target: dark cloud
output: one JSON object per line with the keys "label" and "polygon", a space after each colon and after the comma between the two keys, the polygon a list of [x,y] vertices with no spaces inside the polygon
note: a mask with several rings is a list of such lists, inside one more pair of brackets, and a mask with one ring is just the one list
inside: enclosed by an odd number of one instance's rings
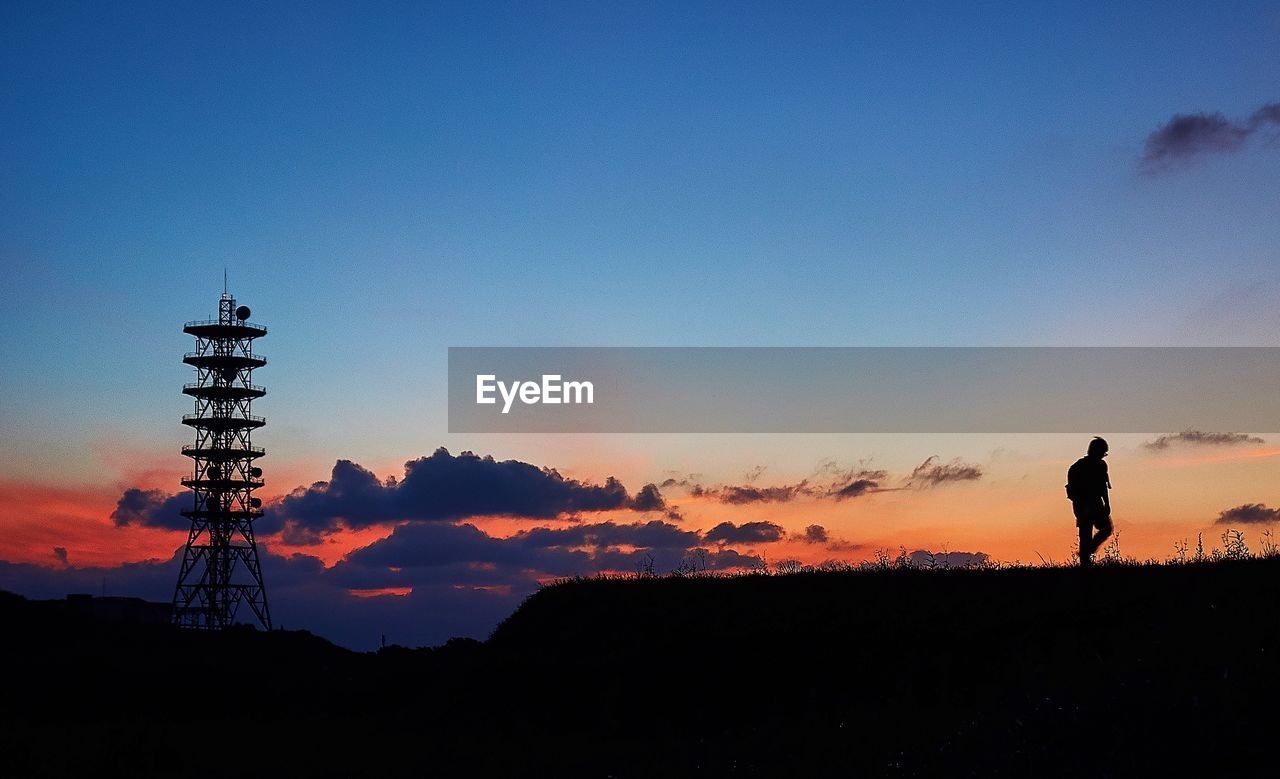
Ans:
{"label": "dark cloud", "polygon": [[52,550],[54,556],[61,564],[65,566],[69,565],[69,561],[67,549],[64,547],[56,546],[52,548]]}
{"label": "dark cloud", "polygon": [[1256,503],[1252,504],[1245,504],[1228,509],[1221,512],[1215,523],[1224,525],[1241,524],[1267,524],[1280,522],[1280,508],[1268,508],[1265,504]]}
{"label": "dark cloud", "polygon": [[539,571],[549,575],[564,576],[574,572],[574,562],[584,567],[591,562],[587,553],[550,553],[536,546],[527,547],[491,536],[470,524],[456,525],[445,523],[413,523],[400,525],[388,536],[350,553],[329,572],[331,579],[342,586],[357,589],[378,589],[443,584],[462,584],[486,586],[529,584],[535,580],[531,572]]}
{"label": "dark cloud", "polygon": [[797,484],[768,487],[758,487],[751,485],[717,487],[694,494],[711,494],[724,504],[739,505],[766,502],[788,502],[800,496],[813,495],[813,490],[805,480]]}
{"label": "dark cloud", "polygon": [[764,563],[763,558],[757,555],[743,554],[731,548],[723,548],[711,552],[705,557],[708,570],[725,571],[747,569],[757,569],[763,567]]}
{"label": "dark cloud", "polygon": [[[334,567],[332,576],[344,586],[363,590],[454,582],[480,586],[504,585],[522,587],[541,578],[592,574],[601,571],[631,571],[648,556],[654,557],[657,570],[669,570],[694,553],[704,541],[714,540],[659,520],[626,524],[612,522],[533,528],[508,537],[493,537],[471,524],[427,523],[405,523],[395,528],[391,535],[350,553]],[[770,535],[767,530],[751,527],[742,532],[744,539]],[[717,557],[719,568],[731,567],[732,556]],[[717,554],[733,551],[721,548]]]}
{"label": "dark cloud", "polygon": [[822,526],[817,524],[806,526],[804,534],[799,538],[806,543],[815,544],[827,544],[830,540],[830,536],[827,530]]}
{"label": "dark cloud", "polygon": [[1264,106],[1256,111],[1250,118],[1250,124],[1255,127],[1260,126],[1264,126],[1268,124],[1280,126],[1280,103],[1271,103]]}
{"label": "dark cloud", "polygon": [[1255,128],[1255,132],[1263,135],[1263,143],[1268,146],[1280,144],[1280,103],[1273,103],[1264,106],[1256,111],[1250,118],[1250,126]]}
{"label": "dark cloud", "polygon": [[864,548],[864,545],[841,540],[834,538],[825,527],[816,524],[807,526],[802,534],[793,534],[792,538],[807,544],[824,546],[831,551],[853,551]]}
{"label": "dark cloud", "polygon": [[857,479],[841,486],[834,487],[830,495],[837,500],[842,500],[859,497],[872,492],[878,491],[880,486],[878,481],[867,479]]}
{"label": "dark cloud", "polygon": [[[315,546],[324,543],[325,537],[323,533],[317,529],[298,525],[297,523],[291,522],[284,524],[281,530],[281,539],[284,544],[292,546]],[[262,534],[266,534],[259,521],[258,531]],[[270,511],[267,516],[271,516]]]}
{"label": "dark cloud", "polygon": [[1206,154],[1235,152],[1241,149],[1252,136],[1260,131],[1280,129],[1280,103],[1272,103],[1259,108],[1244,122],[1233,122],[1219,112],[1207,113],[1175,114],[1165,125],[1148,135],[1141,161],[1142,169],[1148,172],[1158,172],[1179,163]]}
{"label": "dark cloud", "polygon": [[684,530],[673,524],[657,520],[644,523],[621,524],[613,522],[583,524],[553,528],[535,528],[517,533],[513,538],[526,546],[539,547],[607,547],[626,546],[648,548],[674,548],[685,549],[697,544],[701,540],[696,532]]}
{"label": "dark cloud", "polygon": [[1175,444],[1183,443],[1197,445],[1229,446],[1243,444],[1261,444],[1266,443],[1263,439],[1243,433],[1227,432],[1208,432],[1196,430],[1187,430],[1179,433],[1162,435],[1151,441],[1143,443],[1144,447],[1151,450],[1164,450]]}
{"label": "dark cloud", "polygon": [[[835,467],[833,461],[822,462],[814,475],[825,477],[817,481],[806,479],[794,484],[771,486],[759,486],[749,483],[741,485],[722,485],[706,486],[693,479],[667,479],[662,484],[663,488],[678,487],[686,489],[691,496],[711,498],[728,505],[745,505],[759,503],[784,503],[803,498],[843,500],[882,490],[881,484],[888,476],[885,471],[861,468],[849,470],[842,470]],[[759,467],[747,476],[757,476],[764,471]]]}
{"label": "dark cloud", "polygon": [[632,508],[638,511],[648,511],[665,510],[667,507],[665,501],[658,488],[657,485],[650,483],[643,486],[636,494],[632,502]]}
{"label": "dark cloud", "polygon": [[340,526],[359,527],[405,520],[428,521],[450,521],[479,516],[500,515],[542,520],[567,514],[621,509],[650,510],[665,506],[655,486],[647,485],[633,499],[622,484],[611,477],[602,484],[591,484],[565,478],[554,470],[512,460],[500,461],[466,452],[455,457],[442,447],[430,456],[407,462],[403,479],[380,481],[373,473],[348,460],[338,460],[328,481],[295,490],[275,507],[282,520],[307,527],[329,530]]}
{"label": "dark cloud", "polygon": [[907,481],[911,486],[920,487],[930,487],[950,482],[965,481],[975,481],[981,479],[983,475],[981,468],[976,465],[963,463],[957,459],[949,463],[939,463],[936,455],[928,458],[913,470]]}
{"label": "dark cloud", "polygon": [[[185,531],[190,528],[190,519],[180,513],[193,507],[192,492],[186,491],[170,495],[158,490],[144,490],[137,488],[128,488],[122,494],[110,516],[117,526],[140,526]],[[284,531],[290,536],[290,543],[303,544],[306,534],[291,524],[281,524],[279,514],[268,509],[254,524],[255,531],[259,536]],[[320,543],[320,537],[312,533],[313,539],[305,543]]]}
{"label": "dark cloud", "polygon": [[749,522],[739,525],[726,521],[715,526],[702,537],[704,541],[710,543],[730,543],[753,544],[769,543],[781,540],[785,534],[783,528],[778,524],[765,521]]}
{"label": "dark cloud", "polygon": [[[670,476],[658,484],[660,489],[666,489],[676,487],[682,488],[688,490],[692,489],[701,483],[702,478],[701,474],[694,473],[681,476],[676,475]],[[678,472],[668,471],[668,473],[676,474]]]}
{"label": "dark cloud", "polygon": [[192,509],[193,499],[190,492],[168,495],[158,490],[144,490],[136,488],[129,488],[124,491],[110,517],[117,526],[135,525],[180,530],[187,530],[190,526],[190,520],[181,515],[181,511]]}
{"label": "dark cloud", "polygon": [[134,596],[159,601],[171,600],[180,562],[181,548],[176,555],[167,561],[152,560],[105,567],[46,566],[27,563],[16,563],[0,560],[0,589],[17,593],[30,598],[62,598],[71,593],[81,593]]}
{"label": "dark cloud", "polygon": [[1152,133],[1147,139],[1143,160],[1145,164],[1158,164],[1174,159],[1188,157],[1207,152],[1226,152],[1238,150],[1252,133],[1247,127],[1233,123],[1220,113],[1175,114],[1167,124]]}
{"label": "dark cloud", "polygon": [[[600,485],[563,478],[557,471],[517,461],[500,461],[466,452],[455,457],[442,447],[432,455],[406,463],[404,477],[383,479],[350,460],[336,461],[329,480],[302,487],[268,505],[254,526],[260,536],[281,532],[287,544],[314,545],[322,542],[324,534],[344,526],[355,528],[405,521],[453,521],[477,516],[500,515],[540,519],[604,510],[664,511],[669,519],[680,520],[682,515],[666,503],[656,484],[646,484],[632,497],[618,480],[610,478]],[[192,505],[189,491],[170,495],[161,491],[130,488],[123,493],[110,517],[118,526],[137,525],[188,530],[190,521],[180,513]]]}

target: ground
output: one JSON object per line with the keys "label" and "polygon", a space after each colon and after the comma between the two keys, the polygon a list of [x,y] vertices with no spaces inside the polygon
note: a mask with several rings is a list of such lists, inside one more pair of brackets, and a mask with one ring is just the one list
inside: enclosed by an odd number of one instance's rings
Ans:
{"label": "ground", "polygon": [[1216,776],[1257,773],[1274,759],[1269,743],[1277,725],[1280,559],[1161,565],[1104,565],[1095,569],[899,570],[575,580],[537,592],[485,642],[456,640],[442,647],[352,653],[304,632],[238,630],[203,635],[164,626],[97,622],[14,596],[0,598],[10,679],[0,709],[0,773],[11,775],[222,773],[221,763],[240,763],[262,773],[545,776],[774,775],[783,770],[804,775],[1125,775],[1202,770]]}

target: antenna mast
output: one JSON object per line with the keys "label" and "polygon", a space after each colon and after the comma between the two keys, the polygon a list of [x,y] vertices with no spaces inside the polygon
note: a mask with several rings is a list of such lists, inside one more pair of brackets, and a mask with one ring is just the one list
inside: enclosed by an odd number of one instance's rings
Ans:
{"label": "antenna mast", "polygon": [[253,463],[266,452],[251,443],[251,431],[266,424],[263,418],[251,414],[251,402],[266,395],[265,388],[252,384],[252,370],[265,366],[267,359],[253,352],[253,340],[266,335],[266,327],[249,322],[250,308],[237,305],[225,289],[226,271],[224,267],[224,292],[220,298],[218,319],[188,322],[182,330],[196,338],[196,350],[185,355],[182,362],[195,367],[197,381],[183,386],[184,394],[194,397],[195,413],[184,416],[182,422],[195,429],[195,444],[184,446],[181,453],[193,460],[193,474],[181,483],[193,491],[193,509],[181,513],[192,521],[174,596],[173,617],[176,624],[191,628],[217,630],[234,623],[240,603],[247,603],[260,626],[272,629],[252,521],[262,516],[262,501],[251,494],[263,485],[262,470]]}

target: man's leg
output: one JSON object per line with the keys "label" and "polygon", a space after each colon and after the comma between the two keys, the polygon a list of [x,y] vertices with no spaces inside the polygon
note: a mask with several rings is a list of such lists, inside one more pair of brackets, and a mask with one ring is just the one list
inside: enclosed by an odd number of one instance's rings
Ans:
{"label": "man's leg", "polygon": [[1109,514],[1103,513],[1099,513],[1093,522],[1094,526],[1098,528],[1097,534],[1092,538],[1091,543],[1092,551],[1096,552],[1110,536],[1113,530],[1113,526]]}
{"label": "man's leg", "polygon": [[1086,567],[1092,564],[1091,556],[1093,551],[1091,533],[1092,535],[1092,525],[1088,524],[1078,524],[1080,548],[1079,554],[1081,567]]}

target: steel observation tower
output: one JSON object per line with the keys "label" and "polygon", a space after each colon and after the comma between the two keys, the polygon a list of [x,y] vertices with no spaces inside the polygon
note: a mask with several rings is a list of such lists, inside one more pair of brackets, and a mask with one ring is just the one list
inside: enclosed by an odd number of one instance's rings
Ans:
{"label": "steel observation tower", "polygon": [[266,420],[251,413],[252,400],[265,396],[265,388],[252,384],[252,371],[265,365],[267,359],[253,352],[253,340],[267,334],[265,326],[249,322],[250,308],[237,304],[224,288],[216,319],[187,322],[182,331],[195,337],[195,350],[183,356],[183,362],[195,368],[197,381],[183,385],[183,393],[194,398],[195,412],[184,416],[181,422],[195,429],[195,443],[182,447],[182,453],[193,460],[193,474],[181,482],[193,492],[193,508],[181,513],[192,521],[173,600],[173,621],[179,626],[216,631],[234,623],[241,603],[247,604],[258,624],[270,631],[271,621],[252,522],[263,515],[261,499],[253,497],[253,491],[263,486],[262,470],[254,464],[266,451],[251,444],[251,431],[264,425]]}

